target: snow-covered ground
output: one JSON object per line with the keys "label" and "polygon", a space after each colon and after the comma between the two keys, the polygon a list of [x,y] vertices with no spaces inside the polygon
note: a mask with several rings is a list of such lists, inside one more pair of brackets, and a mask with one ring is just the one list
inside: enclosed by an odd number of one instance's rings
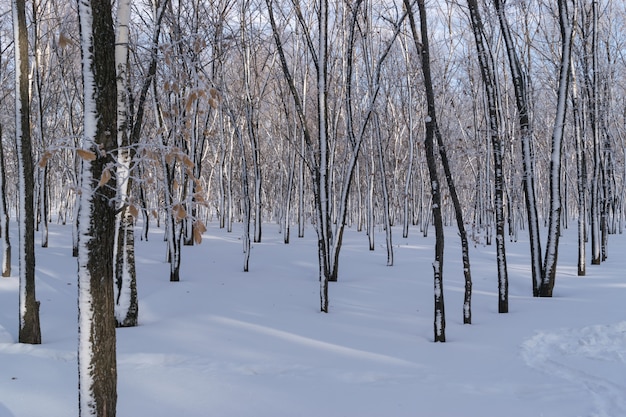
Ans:
{"label": "snow-covered ground", "polygon": [[[140,327],[118,330],[118,416],[185,417],[403,416],[448,417],[523,417],[626,416],[626,235],[610,236],[608,261],[599,266],[588,266],[587,277],[576,277],[576,230],[566,230],[561,245],[554,299],[532,298],[527,240],[507,244],[510,285],[510,314],[497,314],[495,247],[472,247],[471,257],[474,288],[472,325],[462,325],[463,278],[458,240],[454,229],[447,230],[444,280],[447,322],[447,343],[433,343],[433,297],[432,268],[434,233],[425,239],[416,228],[406,240],[394,229],[395,266],[387,268],[383,232],[378,231],[376,252],[367,251],[367,235],[347,229],[341,258],[339,282],[330,284],[330,314],[320,313],[315,234],[311,227],[303,240],[292,234],[292,244],[284,245],[275,225],[265,225],[263,243],[253,245],[249,273],[242,272],[242,247],[239,229],[230,234],[211,225],[201,246],[184,247],[180,283],[170,283],[161,231],[154,229],[149,242],[137,241],[138,288],[140,299]],[[41,302],[42,346],[17,345],[18,303],[17,263],[13,262],[13,277],[0,279],[0,417],[65,417],[77,415],[77,317],[76,260],[71,257],[71,228],[52,224],[49,249],[37,248],[37,297]]]}

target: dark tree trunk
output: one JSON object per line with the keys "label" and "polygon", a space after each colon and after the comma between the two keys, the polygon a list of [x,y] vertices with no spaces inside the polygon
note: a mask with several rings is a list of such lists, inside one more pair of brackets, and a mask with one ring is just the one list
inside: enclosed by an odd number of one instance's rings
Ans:
{"label": "dark tree trunk", "polygon": [[100,184],[105,167],[114,162],[113,154],[116,147],[116,112],[117,94],[114,49],[114,37],[111,2],[107,0],[79,1],[79,15],[84,81],[85,115],[83,148],[78,151],[83,160],[82,191],[80,198],[78,257],[79,273],[79,416],[115,417],[116,412],[117,390],[116,342],[113,285],[113,256],[115,232],[115,178]]}
{"label": "dark tree trunk", "polygon": [[[6,178],[5,174],[4,147],[2,143],[0,143],[0,232],[2,235],[3,245],[2,266],[1,271],[2,277],[9,277],[11,274],[11,246],[9,228],[9,215],[7,210],[6,197]],[[2,127],[0,124],[0,139],[2,136]]]}
{"label": "dark tree trunk", "polygon": [[[434,277],[434,342],[445,342],[445,315],[443,285],[444,242],[443,221],[441,211],[441,190],[437,170],[434,139],[438,128],[436,116],[435,99],[430,68],[430,60],[427,18],[424,0],[417,0],[420,19],[421,45],[421,55],[428,114],[425,122],[426,126],[425,150],[431,185],[432,209],[436,237],[435,248],[435,259],[433,263]],[[410,10],[409,0],[405,0],[406,9]],[[413,29],[415,38],[417,30]]]}
{"label": "dark tree trunk", "polygon": [[16,137],[18,168],[19,210],[19,266],[20,270],[19,331],[19,343],[41,344],[41,334],[39,316],[39,303],[36,299],[35,292],[34,208],[34,171],[31,146],[29,100],[28,60],[28,35],[26,23],[25,0],[15,0],[13,5],[14,20],[17,27],[15,43],[16,62],[20,63],[16,71],[16,77],[19,90],[16,95]]}

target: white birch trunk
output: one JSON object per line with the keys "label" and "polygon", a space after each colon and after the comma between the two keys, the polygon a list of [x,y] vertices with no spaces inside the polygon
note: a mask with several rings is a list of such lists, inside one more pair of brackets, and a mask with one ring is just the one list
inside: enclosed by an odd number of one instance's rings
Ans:
{"label": "white birch trunk", "polygon": [[567,0],[559,0],[559,17],[562,39],[561,58],[557,102],[557,108],[552,136],[552,144],[550,168],[550,207],[548,229],[548,235],[540,293],[541,297],[551,297],[555,281],[562,213],[561,198],[561,167],[563,147],[563,139],[569,87],[572,40],[573,31],[567,4]]}

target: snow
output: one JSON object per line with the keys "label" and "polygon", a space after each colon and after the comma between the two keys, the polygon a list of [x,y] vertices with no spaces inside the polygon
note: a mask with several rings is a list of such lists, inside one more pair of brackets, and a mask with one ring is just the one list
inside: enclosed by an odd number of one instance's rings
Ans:
{"label": "snow", "polygon": [[[338,282],[329,284],[329,314],[320,313],[316,236],[313,228],[306,229],[304,238],[285,245],[276,225],[265,224],[263,242],[253,245],[249,273],[241,271],[241,224],[231,234],[211,223],[201,245],[183,248],[180,283],[169,283],[169,266],[162,261],[163,231],[153,226],[149,242],[136,240],[140,327],[118,329],[118,415],[203,417],[207,415],[230,416],[438,416],[525,417],[626,416],[626,316],[622,301],[626,299],[625,258],[617,256],[598,266],[588,266],[587,277],[577,277],[576,227],[564,230],[553,299],[533,298],[528,243],[523,232],[518,242],[507,244],[510,314],[498,314],[496,246],[472,247],[470,255],[474,280],[473,325],[462,325],[464,284],[460,249],[456,228],[447,229],[443,286],[446,302],[446,343],[433,343],[433,284],[434,232],[427,239],[413,227],[407,239],[395,238],[396,265],[387,268],[384,243],[370,253],[366,234],[346,227]],[[76,259],[71,257],[71,226],[50,225],[50,248],[37,247],[37,291],[41,306],[42,346],[17,345],[18,276],[0,279],[0,417],[77,416],[77,353]],[[626,237],[617,234],[610,239],[611,254],[626,251]]]}

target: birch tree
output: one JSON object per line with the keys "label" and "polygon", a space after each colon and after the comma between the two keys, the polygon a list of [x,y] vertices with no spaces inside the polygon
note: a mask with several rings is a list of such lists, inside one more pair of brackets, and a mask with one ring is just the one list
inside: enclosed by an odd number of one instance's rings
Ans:
{"label": "birch tree", "polygon": [[128,327],[137,325],[138,308],[134,254],[134,227],[133,206],[129,197],[131,177],[131,163],[133,152],[130,141],[129,128],[130,121],[129,112],[129,73],[128,62],[129,40],[129,28],[131,9],[131,0],[119,0],[116,19],[115,61],[117,74],[117,145],[118,149],[117,156],[116,178],[117,184],[118,212],[116,216],[114,262],[113,262],[115,281],[114,289],[116,322],[118,326]]}
{"label": "birch tree", "polygon": [[113,154],[116,148],[116,112],[117,94],[115,60],[115,38],[111,2],[107,0],[79,0],[78,5],[83,76],[84,118],[82,145],[77,151],[82,160],[82,177],[80,193],[78,227],[78,267],[79,337],[78,346],[79,384],[79,416],[111,417],[116,415],[117,385],[116,344],[113,287],[113,255],[115,231],[115,179],[104,173],[114,165]]}
{"label": "birch tree", "polygon": [[535,187],[535,178],[533,165],[532,144],[532,138],[533,132],[530,117],[530,96],[527,90],[528,84],[528,76],[521,63],[514,44],[506,14],[503,0],[493,0],[496,10],[501,30],[505,43],[515,95],[520,136],[523,173],[522,181],[525,197],[528,229],[531,260],[531,270],[534,296],[538,296],[541,279],[542,264],[541,255],[541,246]]}
{"label": "birch tree", "polygon": [[504,185],[503,158],[503,147],[501,133],[501,119],[493,58],[484,38],[484,30],[481,16],[477,0],[467,0],[470,14],[471,25],[476,47],[478,60],[486,98],[487,106],[488,130],[492,147],[494,179],[494,204],[496,231],[496,257],[498,281],[498,309],[500,313],[508,313],[508,277],[505,247]]}
{"label": "birch tree", "polygon": [[558,255],[558,245],[561,232],[562,201],[561,190],[561,167],[563,148],[567,105],[569,90],[572,42],[573,30],[572,21],[575,5],[570,6],[569,0],[558,0],[558,7],[559,22],[561,37],[561,58],[559,69],[558,90],[556,112],[552,136],[552,144],[550,164],[550,204],[547,243],[541,282],[540,297],[551,297],[555,281]]}
{"label": "birch tree", "polygon": [[31,147],[28,72],[29,61],[28,54],[28,36],[26,22],[25,0],[12,0],[13,13],[15,64],[15,82],[16,90],[15,98],[16,120],[15,125],[18,171],[19,213],[18,227],[19,231],[19,338],[20,343],[41,344],[41,332],[39,318],[39,303],[36,299],[35,290],[34,212],[33,200],[34,178],[34,167]]}
{"label": "birch tree", "polygon": [[[142,82],[136,104],[131,107],[130,69],[128,64],[129,42],[129,29],[131,0],[122,0],[118,4],[115,53],[117,76],[117,143],[118,147],[116,172],[118,211],[116,218],[116,229],[114,258],[115,280],[115,308],[117,325],[121,327],[137,326],[138,316],[138,303],[134,247],[134,222],[138,213],[137,204],[131,193],[136,164],[134,160],[141,137],[148,94],[156,73],[158,54],[158,41],[161,29],[161,23],[169,0],[154,3],[153,12],[154,24],[150,54],[146,75]],[[136,114],[130,114],[133,107]],[[149,220],[144,216],[144,223]]]}

